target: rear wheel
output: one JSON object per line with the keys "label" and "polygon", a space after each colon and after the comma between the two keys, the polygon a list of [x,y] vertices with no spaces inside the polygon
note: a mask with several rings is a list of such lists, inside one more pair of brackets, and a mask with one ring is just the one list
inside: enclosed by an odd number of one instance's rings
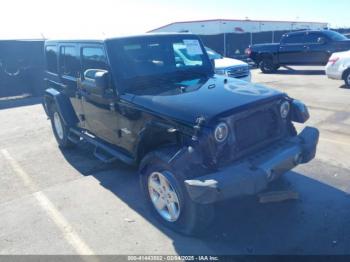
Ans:
{"label": "rear wheel", "polygon": [[272,59],[266,58],[259,63],[259,67],[262,72],[266,74],[272,73],[276,72],[279,67],[280,66],[273,63]]}
{"label": "rear wheel", "polygon": [[350,71],[349,69],[346,73],[345,71],[344,78],[345,84],[347,88],[350,88]]}
{"label": "rear wheel", "polygon": [[213,205],[204,205],[198,204],[192,201],[188,194],[184,184],[186,177],[181,171],[175,170],[169,165],[167,161],[162,159],[155,151],[145,156],[146,166],[141,172],[140,179],[141,186],[146,198],[147,203],[151,211],[158,221],[172,230],[188,235],[201,235],[205,234],[214,217],[214,209]]}
{"label": "rear wheel", "polygon": [[51,118],[50,116],[51,123],[53,130],[53,132],[58,143],[61,148],[69,148],[75,145],[75,144],[68,139],[69,130],[68,126],[65,125],[60,114],[57,109],[56,105],[52,105],[51,108]]}

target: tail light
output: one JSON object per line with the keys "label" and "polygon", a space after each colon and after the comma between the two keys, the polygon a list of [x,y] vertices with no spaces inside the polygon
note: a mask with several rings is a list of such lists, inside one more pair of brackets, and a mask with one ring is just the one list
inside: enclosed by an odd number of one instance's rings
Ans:
{"label": "tail light", "polygon": [[331,57],[328,62],[329,63],[332,65],[336,64],[339,59],[339,57]]}
{"label": "tail light", "polygon": [[245,50],[245,54],[248,56],[250,56],[252,52],[251,48],[250,47]]}

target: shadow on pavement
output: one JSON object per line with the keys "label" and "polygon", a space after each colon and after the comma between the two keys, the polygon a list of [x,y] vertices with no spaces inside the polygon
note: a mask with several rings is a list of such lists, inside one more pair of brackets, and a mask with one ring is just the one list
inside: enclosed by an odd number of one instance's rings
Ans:
{"label": "shadow on pavement", "polygon": [[311,70],[300,69],[296,69],[289,67],[281,67],[281,69],[280,69],[276,72],[273,74],[286,75],[325,75],[325,71],[323,70],[315,70],[309,69]]}
{"label": "shadow on pavement", "polygon": [[350,90],[349,86],[348,88],[345,84],[342,85],[338,88],[345,89],[349,89]]}
{"label": "shadow on pavement", "polygon": [[[309,165],[307,171],[308,177],[299,172],[290,172],[277,182],[271,185],[271,190],[282,190],[289,189],[297,191],[300,195],[300,199],[281,203],[260,204],[255,197],[224,202],[217,205],[216,218],[212,227],[208,229],[206,236],[199,239],[182,236],[163,227],[151,216],[145,205],[139,184],[137,169],[120,163],[108,164],[102,164],[93,157],[91,146],[83,144],[75,149],[62,152],[68,162],[84,176],[91,175],[95,177],[103,187],[114,193],[115,195],[171,239],[176,250],[180,255],[193,254],[214,254],[218,255],[233,254],[245,255],[254,254],[350,254],[350,204],[348,194],[333,187],[319,181],[331,174],[322,174],[322,170],[330,170],[329,165],[316,160]],[[349,171],[336,169],[336,173],[346,175]]]}
{"label": "shadow on pavement", "polygon": [[8,109],[17,107],[28,106],[34,105],[42,103],[42,97],[34,97],[28,96],[30,97],[22,97],[16,98],[18,97],[12,98],[0,98],[0,110],[3,109]]}

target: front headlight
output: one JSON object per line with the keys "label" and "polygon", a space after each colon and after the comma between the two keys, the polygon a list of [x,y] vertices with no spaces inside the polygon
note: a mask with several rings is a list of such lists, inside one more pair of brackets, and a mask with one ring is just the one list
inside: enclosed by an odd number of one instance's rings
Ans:
{"label": "front headlight", "polygon": [[214,136],[216,141],[220,143],[224,142],[227,138],[229,134],[229,128],[227,124],[222,122],[223,123],[218,124],[216,128],[215,127]]}
{"label": "front headlight", "polygon": [[280,107],[280,112],[281,116],[283,119],[287,118],[288,115],[290,110],[290,103],[286,101],[282,103]]}
{"label": "front headlight", "polygon": [[293,122],[304,123],[309,119],[310,115],[307,107],[305,104],[298,100],[293,100],[291,107],[291,119]]}
{"label": "front headlight", "polygon": [[219,75],[226,75],[227,73],[225,69],[218,69],[214,71],[216,72],[215,73]]}

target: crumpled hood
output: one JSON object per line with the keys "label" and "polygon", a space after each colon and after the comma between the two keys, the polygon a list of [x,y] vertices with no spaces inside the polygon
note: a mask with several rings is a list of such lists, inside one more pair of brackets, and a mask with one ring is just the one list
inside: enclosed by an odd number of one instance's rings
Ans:
{"label": "crumpled hood", "polygon": [[248,64],[242,61],[235,59],[227,58],[225,57],[221,59],[215,59],[215,69],[223,69],[235,66],[248,66]]}
{"label": "crumpled hood", "polygon": [[[262,86],[263,85],[249,83],[241,80],[218,76],[203,80],[201,83],[187,85],[181,84],[187,88],[182,90],[178,87],[174,87],[170,89],[172,91],[160,92],[158,94],[144,95],[135,95],[132,100],[133,103],[154,113],[176,120],[193,125],[198,117],[204,117],[207,123],[211,122],[218,115],[236,111],[262,103],[285,96],[285,94],[273,89]],[[226,85],[224,79],[229,79]]]}

